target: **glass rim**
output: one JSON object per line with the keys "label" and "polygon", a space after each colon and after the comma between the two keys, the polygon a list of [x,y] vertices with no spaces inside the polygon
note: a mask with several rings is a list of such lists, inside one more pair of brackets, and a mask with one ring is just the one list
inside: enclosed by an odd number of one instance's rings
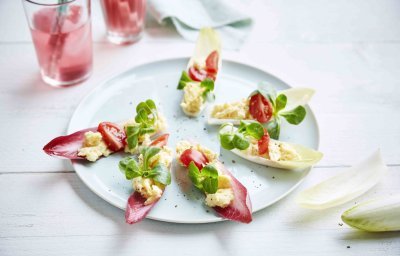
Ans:
{"label": "glass rim", "polygon": [[76,1],[77,0],[67,0],[63,1],[60,3],[59,0],[54,0],[55,2],[58,1],[59,3],[40,3],[39,0],[24,0],[22,1],[26,2],[40,6],[61,6],[69,4]]}

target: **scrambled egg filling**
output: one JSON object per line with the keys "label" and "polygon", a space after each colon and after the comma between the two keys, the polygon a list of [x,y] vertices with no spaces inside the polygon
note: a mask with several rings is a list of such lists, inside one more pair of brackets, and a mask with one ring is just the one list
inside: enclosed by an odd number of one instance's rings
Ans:
{"label": "scrambled egg filling", "polygon": [[213,207],[217,206],[223,208],[227,207],[234,199],[234,195],[233,191],[231,187],[231,178],[227,175],[226,175],[219,173],[218,180],[218,190],[213,194],[206,194],[205,204],[209,206],[209,207]]}
{"label": "scrambled egg filling", "polygon": [[179,157],[185,150],[189,149],[193,149],[197,150],[201,152],[205,155],[209,162],[213,162],[218,158],[218,154],[207,148],[202,146],[199,144],[193,144],[188,141],[183,140],[178,142],[176,148],[176,152]]}
{"label": "scrambled egg filling", "polygon": [[83,147],[79,149],[78,156],[80,156],[85,157],[88,161],[95,162],[99,157],[103,156],[107,156],[111,154],[112,152],[113,151],[109,150],[103,139],[101,134],[99,132],[95,132],[89,131],[84,134],[85,137],[82,146]]}
{"label": "scrambled egg filling", "polygon": [[183,92],[184,90],[184,95],[181,104],[180,104],[185,113],[196,114],[200,112],[202,107],[204,103],[204,100],[202,95],[205,90],[203,87],[201,87],[199,83],[189,83],[184,87]]}
{"label": "scrambled egg filling", "polygon": [[142,195],[147,200],[143,203],[146,205],[150,204],[156,201],[162,196],[163,190],[165,186],[164,185],[154,181],[153,179],[141,177],[137,177],[133,179],[133,185],[134,189]]}
{"label": "scrambled egg filling", "polygon": [[270,160],[277,161],[285,161],[298,160],[301,158],[300,156],[293,147],[286,143],[284,143],[277,141],[271,140],[268,147],[269,149],[269,156]]}
{"label": "scrambled egg filling", "polygon": [[193,62],[193,67],[198,68],[196,69],[200,70],[206,69],[206,60],[202,58],[200,58],[198,59]]}
{"label": "scrambled egg filling", "polygon": [[252,140],[249,147],[245,150],[244,149],[245,154],[249,155],[260,156],[269,159],[273,161],[287,161],[300,160],[301,158],[299,154],[297,152],[292,146],[287,143],[282,142],[274,140],[270,140],[268,147],[268,153],[262,154],[264,155],[259,155],[258,150],[258,145],[256,140]]}
{"label": "scrambled egg filling", "polygon": [[242,99],[241,101],[230,103],[226,103],[215,105],[211,113],[211,117],[219,119],[252,119],[252,118],[249,111],[249,100],[247,99]]}
{"label": "scrambled egg filling", "polygon": [[232,189],[230,188],[226,189],[218,189],[216,193],[212,194],[207,194],[205,201],[206,205],[210,207],[215,207],[217,206],[223,208],[227,207],[231,202],[234,198],[234,194]]}
{"label": "scrambled egg filling", "polygon": [[[137,177],[133,179],[133,188],[143,196],[146,200],[144,204],[147,205],[152,203],[158,200],[162,195],[165,185],[155,181],[151,178]],[[155,165],[160,164],[165,165],[169,169],[171,165],[173,156],[172,155],[172,150],[169,148],[164,146],[158,154],[149,159],[149,168],[153,168]],[[143,155],[139,155],[139,165],[143,165]]]}

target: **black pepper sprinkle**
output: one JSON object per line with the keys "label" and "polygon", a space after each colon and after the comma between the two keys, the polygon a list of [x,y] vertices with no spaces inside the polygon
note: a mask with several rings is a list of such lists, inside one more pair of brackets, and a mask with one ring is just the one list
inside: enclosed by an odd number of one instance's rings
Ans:
{"label": "black pepper sprinkle", "polygon": [[347,248],[352,248],[349,246],[347,246]]}
{"label": "black pepper sprinkle", "polygon": [[209,210],[206,210],[207,213],[209,213]]}
{"label": "black pepper sprinkle", "polygon": [[175,205],[175,208],[179,207],[177,206],[179,205]]}
{"label": "black pepper sprinkle", "polygon": [[203,130],[206,131],[208,129],[204,127]]}
{"label": "black pepper sprinkle", "polygon": [[343,226],[343,223],[338,223],[339,226]]}
{"label": "black pepper sprinkle", "polygon": [[275,179],[274,175],[273,177],[272,175],[272,179]]}
{"label": "black pepper sprinkle", "polygon": [[234,160],[232,160],[232,163],[236,163],[236,161]]}

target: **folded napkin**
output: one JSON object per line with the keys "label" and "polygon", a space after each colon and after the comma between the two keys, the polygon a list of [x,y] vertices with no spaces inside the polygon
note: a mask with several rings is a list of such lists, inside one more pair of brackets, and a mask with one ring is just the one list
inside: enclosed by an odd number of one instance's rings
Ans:
{"label": "folded napkin", "polygon": [[212,27],[218,31],[223,42],[222,44],[224,48],[237,50],[241,47],[250,31],[252,23],[251,18],[238,9],[242,5],[236,0],[162,0],[148,0],[148,6],[150,12],[161,25],[169,21],[173,23],[179,33],[186,39],[192,41],[196,41],[199,30],[203,27]]}

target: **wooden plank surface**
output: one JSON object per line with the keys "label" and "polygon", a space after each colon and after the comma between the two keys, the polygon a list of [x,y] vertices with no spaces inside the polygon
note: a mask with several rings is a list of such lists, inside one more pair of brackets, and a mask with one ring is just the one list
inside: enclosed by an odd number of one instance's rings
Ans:
{"label": "wooden plank surface", "polygon": [[[62,90],[51,88],[40,81],[35,54],[20,0],[1,0],[0,5],[0,99],[0,156],[0,255],[160,255],[305,255],[400,255],[400,233],[370,234],[356,231],[342,224],[339,214],[358,201],[400,192],[400,156],[398,146],[400,142],[399,90],[400,86],[400,1],[394,0],[315,1],[301,0],[297,1],[251,0],[246,9],[254,19],[254,27],[246,43],[239,52],[224,51],[224,57],[250,63],[279,77],[293,86],[308,86],[316,89],[317,93],[311,104],[319,122],[321,138],[320,149],[326,156],[298,189],[282,201],[256,214],[253,223],[246,225],[227,222],[201,225],[179,225],[147,220],[133,227],[124,223],[123,212],[100,199],[80,181],[67,161],[50,158],[40,150],[51,137],[65,133],[71,115],[82,98],[91,90],[114,75],[131,67],[155,60],[191,55],[194,44],[183,40],[172,27],[162,26],[148,15],[144,37],[138,44],[122,47],[107,44],[99,2],[93,1],[92,17],[94,48],[94,64],[92,77],[81,85]],[[297,192],[342,170],[378,147],[381,148],[386,162],[390,167],[383,181],[365,195],[345,205],[321,212],[300,209],[293,200]]]}
{"label": "wooden plank surface", "polygon": [[372,197],[376,197],[400,192],[400,167],[392,167],[381,183],[364,196],[342,206],[333,209],[315,212],[299,208],[294,202],[295,193],[322,179],[340,172],[343,168],[318,168],[313,170],[313,179],[307,179],[305,183],[291,195],[280,202],[256,214],[253,222],[248,225],[227,222],[212,224],[196,225],[173,224],[147,220],[134,226],[124,224],[124,212],[106,203],[85,187],[74,173],[66,173],[4,174],[0,175],[0,194],[5,195],[0,198],[0,255],[47,255],[145,255],[158,255],[160,250],[181,255],[203,255],[207,253],[223,252],[218,255],[265,255],[261,252],[268,252],[268,256],[284,253],[288,255],[321,254],[330,253],[334,255],[393,255],[400,250],[398,233],[369,234],[356,231],[346,226],[340,219],[340,214],[355,203]]}

